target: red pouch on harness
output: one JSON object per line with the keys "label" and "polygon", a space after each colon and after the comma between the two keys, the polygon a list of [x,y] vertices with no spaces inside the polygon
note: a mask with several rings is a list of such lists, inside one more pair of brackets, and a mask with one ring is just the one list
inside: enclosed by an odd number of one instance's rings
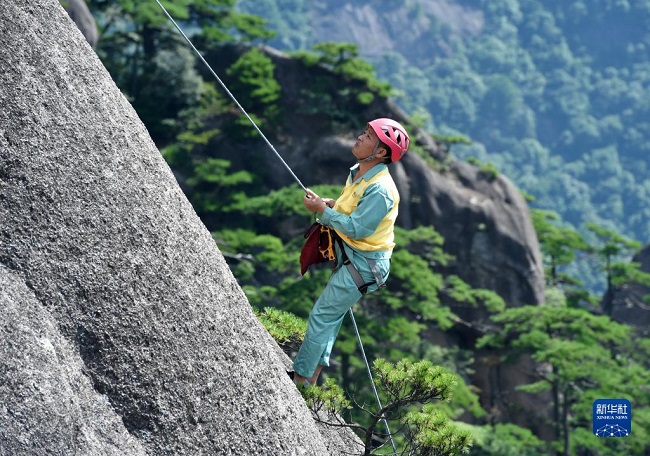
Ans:
{"label": "red pouch on harness", "polygon": [[335,260],[334,246],[332,234],[329,227],[325,226],[318,222],[314,222],[306,231],[304,234],[306,240],[301,251],[300,260],[301,270],[301,274],[304,275],[310,265]]}

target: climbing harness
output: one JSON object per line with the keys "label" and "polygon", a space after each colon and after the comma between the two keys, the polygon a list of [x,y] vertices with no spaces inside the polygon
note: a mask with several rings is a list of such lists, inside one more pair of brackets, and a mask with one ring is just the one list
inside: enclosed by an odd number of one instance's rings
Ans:
{"label": "climbing harness", "polygon": [[338,243],[341,251],[342,259],[342,263],[348,270],[360,293],[364,296],[367,292],[369,287],[374,284],[377,284],[378,289],[385,287],[385,283],[383,277],[376,261],[370,258],[365,258],[365,259],[373,274],[374,280],[370,282],[365,282],[356,268],[347,255],[341,239],[334,231],[334,237]]}
{"label": "climbing harness", "polygon": [[[282,163],[305,193],[307,193],[307,189],[298,178],[267,138],[229,90],[216,73],[203,57],[180,27],[171,16],[159,0],[155,0],[170,21],[180,33],[203,63],[219,83],[224,90],[256,130]],[[382,404],[375,386],[370,367],[366,357],[359,331],[351,307],[349,313],[353,323],[357,338],[370,381],[373,392],[380,410],[382,409]],[[368,286],[375,282],[365,284],[358,272],[347,256],[341,243],[341,249],[345,266],[348,268],[359,290],[364,296],[367,291]],[[334,245],[330,237],[329,247],[319,252],[323,257],[333,261],[334,257]],[[384,286],[383,280],[376,264],[372,264],[368,262],[376,278],[379,277],[376,282],[379,288]],[[386,419],[382,416],[392,447],[394,454],[398,454]],[[326,226],[328,235],[332,236],[332,231]],[[324,232],[320,230],[319,235]],[[342,242],[339,237],[339,242]]]}
{"label": "climbing harness", "polygon": [[341,264],[346,267],[359,291],[362,295],[366,294],[370,286],[377,283],[377,290],[386,286],[383,277],[376,260],[369,258],[364,258],[373,273],[374,280],[370,282],[365,282],[355,266],[349,258],[344,247],[344,244],[340,236],[328,226],[324,225],[317,219],[304,233],[305,242],[302,248],[300,258],[301,274],[304,275],[310,265],[322,263],[328,261],[334,262],[334,270],[338,269],[336,259],[335,242],[338,243],[342,260]]}
{"label": "climbing harness", "polygon": [[180,27],[171,16],[159,0],[155,0],[167,17],[180,33],[219,83],[224,90],[237,106],[271,149],[296,181],[303,191],[307,192],[306,188],[270,142],[241,105],[204,58],[203,57]]}

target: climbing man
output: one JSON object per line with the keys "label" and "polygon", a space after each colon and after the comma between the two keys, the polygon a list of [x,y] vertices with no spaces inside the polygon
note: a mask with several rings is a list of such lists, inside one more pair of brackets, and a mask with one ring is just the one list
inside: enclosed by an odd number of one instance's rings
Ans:
{"label": "climbing man", "polygon": [[391,256],[394,245],[394,224],[398,213],[399,193],[386,165],[402,158],[408,148],[410,139],[402,125],[392,119],[381,118],[370,121],[352,148],[352,153],[358,162],[351,169],[345,185],[338,199],[322,198],[308,188],[302,204],[310,211],[318,213],[322,224],[330,227],[343,242],[336,242],[337,266],[309,315],[307,332],[294,362],[292,376],[296,385],[315,384],[323,366],[329,366],[330,355],[346,312],[367,292],[372,292],[384,286],[389,274]]}

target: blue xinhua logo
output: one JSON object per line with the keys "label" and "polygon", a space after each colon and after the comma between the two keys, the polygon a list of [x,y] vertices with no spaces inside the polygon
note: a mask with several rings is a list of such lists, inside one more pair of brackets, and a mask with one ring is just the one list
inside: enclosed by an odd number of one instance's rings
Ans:
{"label": "blue xinhua logo", "polygon": [[593,432],[596,437],[626,437],[631,434],[632,414],[632,405],[627,399],[599,399],[593,402]]}

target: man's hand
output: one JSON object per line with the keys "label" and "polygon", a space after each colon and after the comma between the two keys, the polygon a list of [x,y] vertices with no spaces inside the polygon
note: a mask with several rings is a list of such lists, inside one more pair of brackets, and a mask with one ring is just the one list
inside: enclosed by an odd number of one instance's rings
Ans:
{"label": "man's hand", "polygon": [[303,201],[305,208],[311,212],[315,212],[322,213],[327,206],[326,202],[320,197],[311,190],[307,188],[307,194],[304,196]]}

